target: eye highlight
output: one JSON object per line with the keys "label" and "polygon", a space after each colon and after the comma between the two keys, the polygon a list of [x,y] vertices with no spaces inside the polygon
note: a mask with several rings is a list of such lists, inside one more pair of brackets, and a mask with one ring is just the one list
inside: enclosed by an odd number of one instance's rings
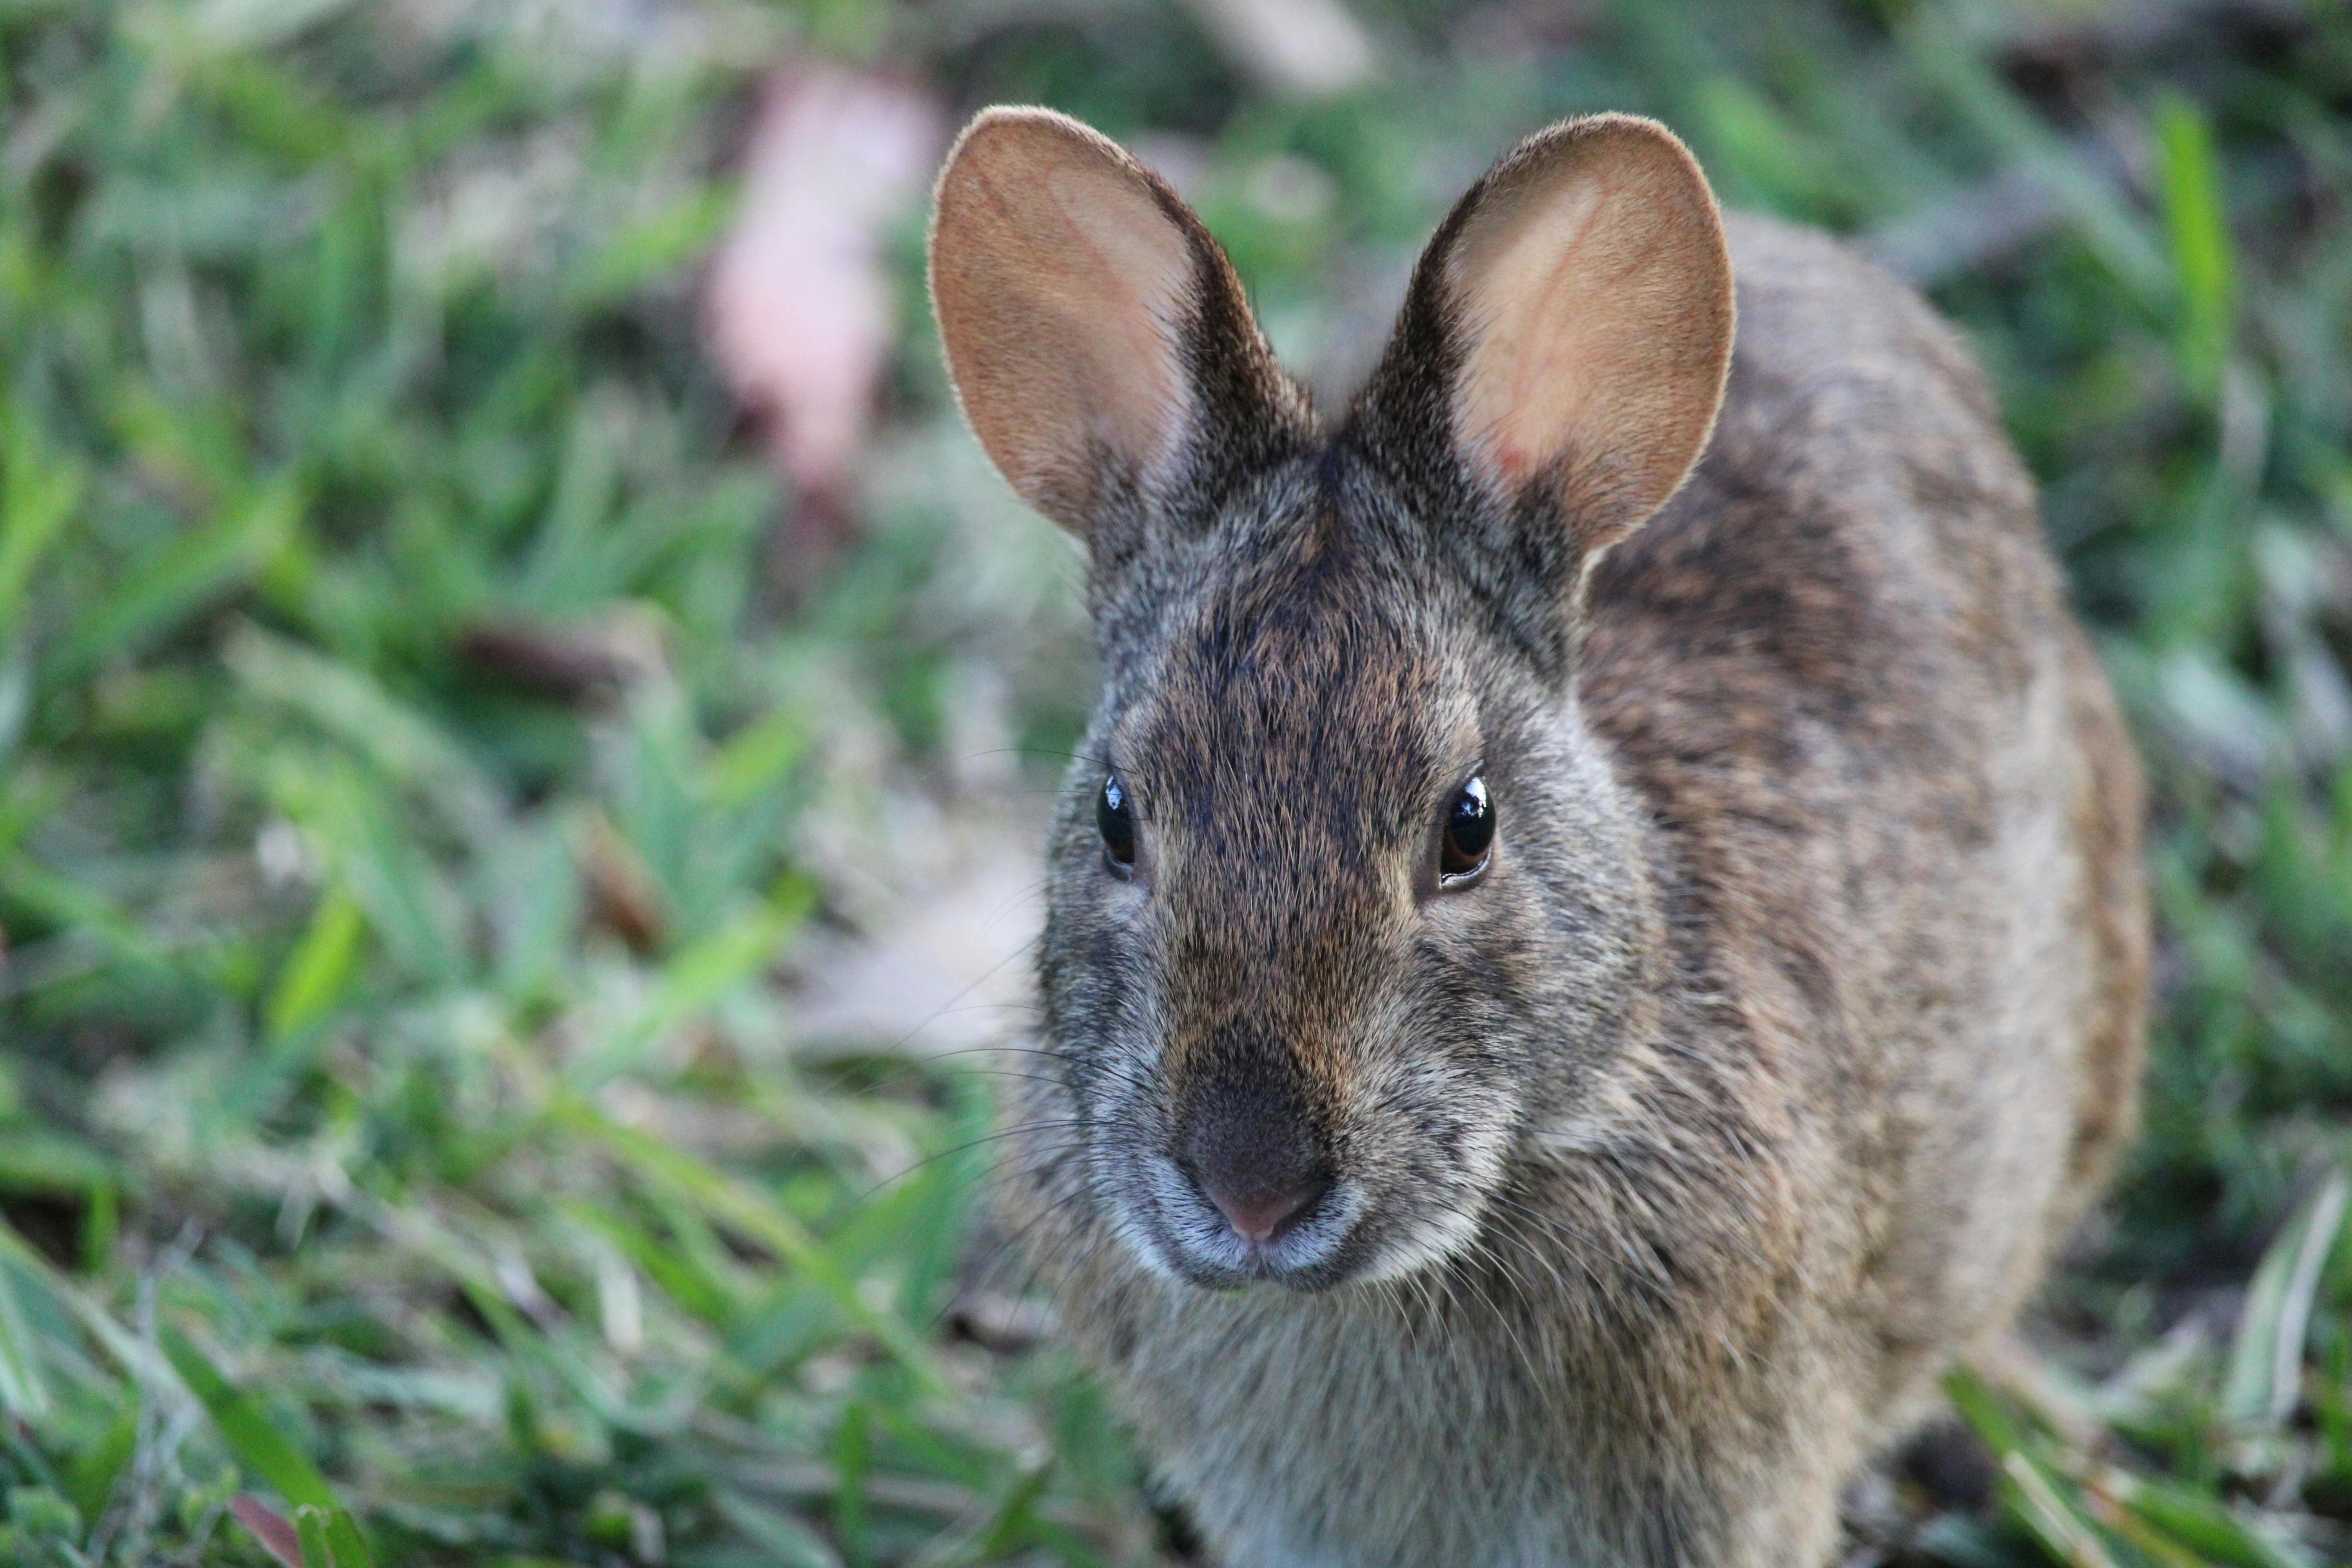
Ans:
{"label": "eye highlight", "polygon": [[1119,773],[1114,769],[1106,778],[1096,800],[1096,817],[1107,860],[1115,870],[1124,873],[1132,869],[1135,848],[1134,825],[1129,792]]}
{"label": "eye highlight", "polygon": [[1439,886],[1444,888],[1463,885],[1484,871],[1489,858],[1495,829],[1495,806],[1482,777],[1475,776],[1467,781],[1448,805],[1441,831]]}

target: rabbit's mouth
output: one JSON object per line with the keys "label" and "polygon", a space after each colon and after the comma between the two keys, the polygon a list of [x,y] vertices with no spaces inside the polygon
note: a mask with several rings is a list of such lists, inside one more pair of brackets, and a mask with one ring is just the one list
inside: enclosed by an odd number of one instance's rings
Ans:
{"label": "rabbit's mouth", "polygon": [[1096,1211],[1138,1264],[1161,1277],[1215,1290],[1268,1284],[1302,1291],[1398,1279],[1447,1263],[1476,1247],[1494,1196],[1504,1184],[1518,1107],[1507,1083],[1451,1069],[1432,1053],[1362,1052],[1378,1065],[1358,1069],[1339,1094],[1301,1089],[1294,1051],[1250,1050],[1237,1035],[1220,1057],[1180,1074],[1163,1096],[1135,1073],[1102,1074],[1093,1087],[1109,1095],[1089,1108],[1085,1165]]}
{"label": "rabbit's mouth", "polygon": [[1246,1215],[1239,1222],[1175,1159],[1155,1154],[1142,1157],[1126,1175],[1127,1200],[1117,1204],[1122,1226],[1141,1258],[1157,1271],[1207,1289],[1232,1289],[1255,1283],[1272,1283],[1302,1289],[1325,1289],[1360,1274],[1367,1262],[1360,1232],[1367,1204],[1360,1186],[1343,1179],[1323,1184],[1279,1216]]}
{"label": "rabbit's mouth", "polygon": [[1133,1160],[1104,1184],[1114,1194],[1108,1205],[1115,1227],[1139,1259],[1155,1273],[1203,1289],[1226,1290],[1267,1284],[1304,1292],[1393,1279],[1435,1266],[1475,1243],[1484,1205],[1474,1201],[1425,1205],[1430,1212],[1406,1215],[1379,1198],[1360,1181],[1345,1177],[1334,1181],[1277,1225],[1245,1232],[1175,1159],[1153,1153]]}

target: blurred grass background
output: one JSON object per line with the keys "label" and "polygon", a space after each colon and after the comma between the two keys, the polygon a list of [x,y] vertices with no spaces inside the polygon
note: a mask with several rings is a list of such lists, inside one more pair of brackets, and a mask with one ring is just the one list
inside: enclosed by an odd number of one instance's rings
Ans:
{"label": "blurred grass background", "polygon": [[[1022,1325],[1016,1278],[972,1303],[991,1079],[973,1057],[824,1023],[805,999],[845,944],[887,944],[891,894],[971,832],[1011,834],[1090,697],[1071,552],[1013,502],[955,425],[919,291],[922,183],[946,128],[987,101],[1048,101],[1133,142],[1182,185],[1230,247],[1285,356],[1331,401],[1365,365],[1427,227],[1494,153],[1552,117],[1608,107],[1659,114],[1694,143],[1725,197],[1852,234],[1957,317],[1990,368],[2154,773],[2162,993],[2145,1142],[2034,1326],[2042,1370],[2019,1383],[1954,1379],[1958,1427],[1856,1489],[1853,1563],[2298,1565],[2352,1557],[2352,10],[2289,0],[0,0],[0,1563],[1080,1564],[1185,1559],[1101,1398]],[[765,201],[791,217],[738,276],[786,300],[782,322],[751,321],[713,251]],[[898,148],[896,174],[825,184],[866,126]]]}

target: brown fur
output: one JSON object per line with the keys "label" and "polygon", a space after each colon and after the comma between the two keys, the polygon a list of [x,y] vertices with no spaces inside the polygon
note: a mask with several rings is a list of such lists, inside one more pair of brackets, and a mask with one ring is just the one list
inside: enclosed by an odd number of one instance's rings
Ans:
{"label": "brown fur", "polygon": [[[1945,1365],[2002,1332],[2129,1131],[2147,979],[2137,773],[2113,702],[2041,541],[2031,489],[1967,356],[1918,300],[1825,238],[1753,220],[1731,225],[1739,335],[1713,442],[1672,501],[1615,549],[1557,467],[1510,473],[1455,418],[1488,313],[1466,312],[1453,244],[1478,224],[1482,184],[1439,232],[1376,379],[1334,433],[1318,437],[1291,392],[1252,392],[1270,368],[1223,265],[1194,253],[1168,351],[1186,391],[1144,435],[1153,477],[1114,450],[1077,474],[1102,653],[1104,695],[1054,832],[1039,1041],[1054,1066],[1023,1104],[1008,1205],[1083,1351],[1117,1387],[1164,1477],[1233,1568],[1326,1565],[1820,1564],[1833,1549],[1840,1483],[1916,1415]],[[1244,1245],[1202,1197],[1190,1150],[1312,1164],[1330,1184],[1274,1242]],[[1501,825],[1484,879],[1440,888],[1434,825],[1473,769],[1489,784]],[[1019,355],[940,295],[942,318],[974,424],[987,431]],[[1135,802],[1133,872],[1105,864],[1094,801],[1115,766]],[[1631,472],[1671,474],[1674,430],[1611,432]],[[1024,447],[1074,451],[1065,412],[1032,402]],[[955,221],[951,164],[934,247],[1004,239]]]}

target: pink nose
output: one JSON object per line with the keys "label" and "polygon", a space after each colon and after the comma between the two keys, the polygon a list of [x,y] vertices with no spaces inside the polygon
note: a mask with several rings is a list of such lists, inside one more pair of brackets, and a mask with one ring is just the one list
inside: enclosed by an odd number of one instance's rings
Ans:
{"label": "pink nose", "polygon": [[1203,1191],[1238,1236],[1254,1244],[1265,1245],[1274,1239],[1324,1191],[1324,1183],[1313,1182],[1288,1187],[1236,1192],[1225,1190],[1216,1184],[1203,1183]]}

